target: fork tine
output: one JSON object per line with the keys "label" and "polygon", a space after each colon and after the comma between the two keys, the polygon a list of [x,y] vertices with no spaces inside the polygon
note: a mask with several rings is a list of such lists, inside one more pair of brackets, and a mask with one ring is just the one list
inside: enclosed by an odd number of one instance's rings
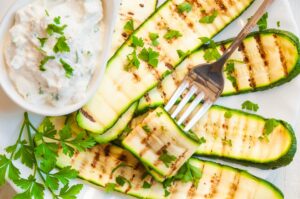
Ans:
{"label": "fork tine", "polygon": [[198,121],[208,110],[212,105],[213,103],[210,101],[206,101],[200,109],[192,119],[190,122],[189,120],[189,122],[184,129],[184,131],[189,131]]}
{"label": "fork tine", "polygon": [[171,116],[173,118],[175,118],[180,112],[189,101],[196,92],[197,91],[197,87],[196,86],[192,86],[190,90],[186,95],[181,101],[178,106],[177,106],[175,110]]}
{"label": "fork tine", "polygon": [[198,95],[189,106],[188,108],[180,118],[178,121],[178,125],[181,125],[188,117],[199,104],[202,101],[204,97],[205,96],[203,92],[202,92],[199,94]]}
{"label": "fork tine", "polygon": [[183,81],[182,83],[175,92],[165,107],[165,110],[168,111],[169,111],[176,102],[177,100],[188,86],[189,85],[188,81]]}

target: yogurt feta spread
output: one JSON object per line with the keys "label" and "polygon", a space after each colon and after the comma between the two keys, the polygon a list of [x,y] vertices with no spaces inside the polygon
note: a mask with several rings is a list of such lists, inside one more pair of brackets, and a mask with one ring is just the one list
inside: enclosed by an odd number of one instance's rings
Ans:
{"label": "yogurt feta spread", "polygon": [[8,42],[5,46],[5,60],[7,65],[9,76],[19,94],[30,103],[35,104],[45,104],[57,107],[74,104],[84,98],[93,73],[99,62],[102,50],[103,36],[104,29],[102,4],[100,0],[37,0],[16,12],[15,23],[9,32]]}

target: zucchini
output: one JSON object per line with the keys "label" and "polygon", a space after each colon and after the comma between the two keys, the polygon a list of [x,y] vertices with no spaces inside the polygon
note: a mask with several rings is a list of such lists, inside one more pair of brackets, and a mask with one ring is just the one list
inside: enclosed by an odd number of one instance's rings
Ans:
{"label": "zucchini", "polygon": [[[297,146],[295,134],[291,126],[284,121],[272,119],[267,119],[260,116],[244,112],[215,105],[200,120],[192,129],[192,132],[199,137],[202,141],[200,146],[197,150],[196,155],[223,158],[244,164],[266,169],[275,169],[275,168],[287,165],[293,160]],[[188,119],[191,119],[196,112],[201,107],[200,105]]]}
{"label": "zucchini", "polygon": [[[244,41],[240,49],[235,52],[229,60],[235,60],[234,64],[234,68],[231,74],[224,72],[225,82],[225,87],[222,96],[235,95],[250,92],[260,91],[279,86],[290,81],[300,73],[300,46],[298,38],[289,32],[271,29],[260,32],[255,32],[249,35]],[[138,112],[142,112],[146,110],[163,104],[167,102],[181,82],[184,77],[190,68],[206,62],[204,56],[205,48],[201,48],[200,50],[196,51],[186,59],[178,66],[173,74],[162,81],[161,85],[147,93],[140,101],[138,109]],[[232,39],[217,43],[217,48],[221,54],[232,41]],[[236,82],[229,80],[228,75],[229,75],[235,78]]]}
{"label": "zucchini", "polygon": [[158,0],[149,0],[145,1],[141,0],[121,0],[120,9],[119,7],[119,12],[116,23],[117,24],[114,31],[111,50],[111,55],[113,55],[122,44],[127,40],[130,35],[128,32],[124,31],[124,27],[127,22],[131,20],[133,21],[134,28],[136,28],[140,26],[145,19],[149,17],[152,12],[156,9],[157,4]]}
{"label": "zucchini", "polygon": [[[221,0],[217,2],[197,1],[191,1],[192,5],[192,10],[187,13],[182,13],[178,12],[179,1],[175,0],[167,0],[155,13],[142,24],[114,55],[109,61],[105,76],[99,89],[95,95],[79,112],[77,116],[78,125],[83,128],[94,133],[102,134],[113,126],[121,116],[133,103],[137,101],[147,92],[156,86],[159,82],[162,79],[176,68],[184,58],[178,56],[177,52],[179,46],[183,52],[190,52],[202,45],[203,41],[198,37],[207,37],[211,38],[219,32],[249,7],[253,0],[233,0],[229,1]],[[139,68],[128,71],[128,56],[134,52],[135,48],[132,47],[132,41],[134,37],[142,38],[145,48],[150,48],[159,53],[159,57],[153,62],[157,62],[157,67],[153,67],[141,59]],[[208,16],[217,11],[218,14],[212,24],[199,23],[199,19],[205,16]],[[159,45],[154,47],[148,35],[154,32],[160,36],[158,39]],[[170,32],[177,32],[177,37],[166,39]],[[143,51],[141,47],[136,49],[137,54]]]}
{"label": "zucchini", "polygon": [[157,109],[147,114],[144,120],[133,129],[125,138],[122,143],[122,145],[137,157],[146,165],[161,175],[168,178],[174,176],[181,167],[195,152],[199,146],[197,142],[188,136],[186,134],[174,121],[164,109],[159,106]]}
{"label": "zucchini", "polygon": [[[173,182],[168,190],[171,194],[165,198],[165,190],[163,185],[155,180],[151,175],[147,175],[147,171],[143,165],[129,152],[117,146],[108,144],[98,145],[84,152],[77,152],[71,157],[64,155],[61,148],[59,154],[56,165],[60,168],[70,166],[79,172],[79,177],[96,185],[104,187],[111,183],[116,183],[116,179],[119,175],[128,180],[123,186],[116,185],[114,190],[139,198],[149,198],[153,199],[170,198],[180,199],[185,198],[213,198],[230,198],[237,199],[241,198],[270,199],[282,199],[283,195],[276,187],[264,180],[258,178],[244,171],[219,164],[192,158],[188,162],[201,171],[202,175],[197,187],[193,183],[177,181]],[[62,129],[67,121],[67,117],[53,117],[49,119],[54,125],[57,131]],[[145,182],[150,183],[150,188],[142,188]],[[42,129],[43,122],[40,127]]]}

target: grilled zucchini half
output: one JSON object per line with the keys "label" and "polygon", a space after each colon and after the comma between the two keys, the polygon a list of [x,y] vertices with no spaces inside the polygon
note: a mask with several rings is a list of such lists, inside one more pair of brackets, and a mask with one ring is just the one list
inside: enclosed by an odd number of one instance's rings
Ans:
{"label": "grilled zucchini half", "polygon": [[[190,52],[200,47],[204,42],[198,37],[206,37],[211,38],[219,32],[249,7],[253,0],[237,0],[212,2],[204,1],[189,1],[193,8],[188,12],[181,12],[178,6],[182,3],[176,0],[168,0],[134,32],[127,42],[124,43],[110,60],[102,83],[98,91],[95,95],[79,112],[77,116],[78,124],[83,128],[94,133],[102,134],[113,126],[121,116],[131,105],[137,101],[147,92],[157,85],[164,77],[172,72],[182,61],[189,53],[184,56],[178,56],[177,51]],[[216,15],[212,23],[202,23],[198,20],[212,15]],[[153,37],[151,40],[151,33],[158,34],[156,41],[159,45],[153,45]],[[140,40],[144,41],[134,45],[133,40]],[[139,65],[136,60],[139,59]]]}
{"label": "grilled zucchini half", "polygon": [[[139,198],[159,199],[166,198],[176,198],[180,199],[189,198],[227,198],[238,199],[243,198],[266,199],[282,199],[283,195],[275,186],[264,180],[256,177],[244,171],[230,167],[215,163],[192,158],[188,162],[201,172],[201,177],[197,185],[191,182],[187,182],[177,181],[173,182],[169,188],[165,189],[162,183],[156,181],[147,171],[140,161],[129,152],[117,146],[108,144],[98,145],[84,152],[77,152],[71,157],[64,155],[60,148],[57,164],[59,168],[70,166],[79,172],[79,177],[96,185],[104,187],[113,184],[115,190]],[[67,117],[51,117],[50,120],[58,131],[66,124]],[[120,185],[116,182],[118,178],[122,178],[125,184]],[[168,196],[165,195],[169,192]]]}
{"label": "grilled zucchini half", "polygon": [[[231,63],[231,68],[224,67],[225,87],[222,96],[235,95],[250,92],[260,91],[272,88],[281,85],[290,81],[300,73],[300,44],[298,38],[293,34],[289,32],[280,30],[271,29],[260,32],[255,32],[249,35],[244,41],[241,46],[231,57],[228,63]],[[139,106],[137,112],[144,112],[150,107],[152,108],[166,103],[175,91],[189,70],[199,64],[208,62],[204,60],[205,53],[208,49],[204,47],[193,53],[180,64],[171,75],[165,78],[159,86],[148,93],[140,100]],[[217,48],[221,55],[232,42],[232,39],[217,43]]]}
{"label": "grilled zucchini half", "polygon": [[148,113],[144,120],[133,129],[126,137],[121,144],[137,157],[146,165],[164,177],[169,178],[177,174],[178,171],[182,166],[195,152],[199,146],[199,144],[185,133],[162,107],[159,107],[153,111]]}

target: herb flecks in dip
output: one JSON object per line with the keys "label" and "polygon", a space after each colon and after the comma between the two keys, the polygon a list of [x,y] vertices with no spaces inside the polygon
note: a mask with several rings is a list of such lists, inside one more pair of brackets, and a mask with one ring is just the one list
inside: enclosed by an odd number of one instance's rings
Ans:
{"label": "herb flecks in dip", "polygon": [[17,11],[15,18],[15,23],[9,32],[9,38],[5,50],[5,58],[10,78],[14,84],[19,94],[32,104],[45,104],[58,107],[75,104],[84,97],[94,71],[100,60],[102,48],[103,31],[104,27],[102,22],[103,14],[101,0],[71,0],[57,1],[45,0],[47,1],[38,0]]}

